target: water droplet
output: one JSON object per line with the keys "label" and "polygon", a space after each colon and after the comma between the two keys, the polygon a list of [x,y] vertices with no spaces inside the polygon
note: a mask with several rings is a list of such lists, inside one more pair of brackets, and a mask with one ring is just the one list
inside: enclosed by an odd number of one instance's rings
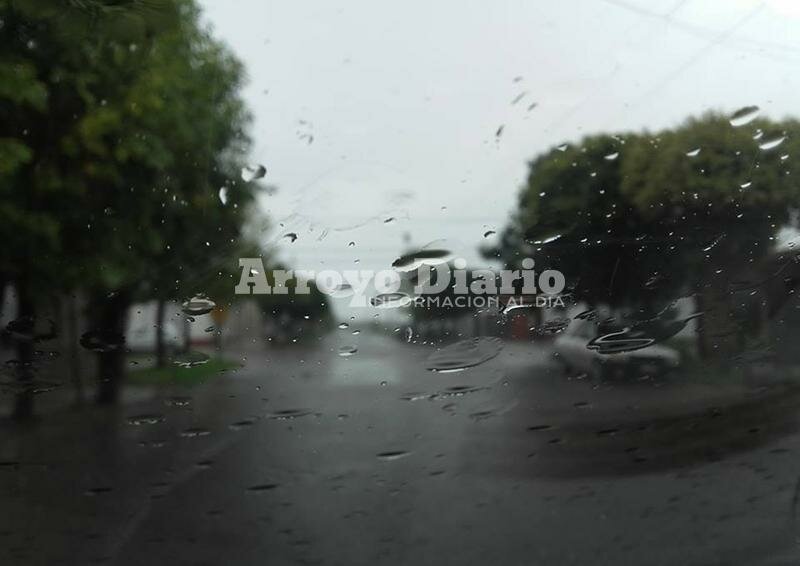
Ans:
{"label": "water droplet", "polygon": [[462,397],[465,395],[481,391],[485,391],[489,387],[479,386],[456,385],[448,387],[441,391],[440,391],[429,397],[433,399],[444,399],[456,397]]}
{"label": "water droplet", "polygon": [[486,238],[495,234],[496,234],[496,231],[494,230],[487,230],[483,235],[484,238]]}
{"label": "water droplet", "polygon": [[749,188],[752,184],[751,180],[746,182],[742,183],[741,182],[740,187],[743,189]]}
{"label": "water droplet", "polygon": [[770,150],[777,147],[782,144],[785,140],[787,136],[782,136],[770,139],[769,139],[759,144],[759,148],[765,151]]}
{"label": "water droplet", "polygon": [[421,392],[411,392],[407,393],[400,397],[401,400],[410,401],[415,401],[422,400],[431,399],[434,397],[430,394]]}
{"label": "water droplet", "polygon": [[339,330],[340,329],[345,329],[349,328],[349,324],[345,322],[343,322],[338,325]]}
{"label": "water droplet", "polygon": [[210,431],[208,429],[196,427],[192,427],[181,431],[179,435],[186,438],[193,438],[206,436],[210,435]]}
{"label": "water droplet", "polygon": [[613,152],[615,153],[608,154],[604,156],[604,159],[608,161],[612,161],[617,159],[619,155],[619,152]]}
{"label": "water droplet", "polygon": [[164,403],[169,406],[178,407],[185,407],[190,405],[192,400],[191,397],[185,396],[174,396],[165,400]]}
{"label": "water droplet", "polygon": [[505,126],[504,125],[500,125],[497,129],[495,133],[495,137],[498,139],[502,136],[504,129]]}
{"label": "water droplet", "polygon": [[198,316],[206,314],[212,311],[217,305],[210,299],[200,296],[196,296],[189,300],[185,301],[182,305],[182,310],[186,315],[193,316]]}
{"label": "water droplet", "polygon": [[428,357],[426,368],[432,371],[439,372],[458,371],[481,364],[497,356],[501,351],[503,344],[499,338],[491,337],[478,337],[460,341],[439,350]]}
{"label": "water droplet", "polygon": [[289,239],[291,243],[293,243],[298,239],[298,235],[297,234],[293,232],[288,232],[290,233],[286,233],[283,237]]}
{"label": "water droplet", "polygon": [[599,430],[595,433],[598,435],[614,435],[620,432],[620,428],[608,428]]}
{"label": "water droplet", "polygon": [[278,484],[267,483],[265,484],[260,484],[251,486],[247,488],[247,491],[258,492],[270,491],[278,487]]}
{"label": "water droplet", "polygon": [[280,410],[269,414],[267,417],[272,420],[290,420],[301,417],[310,415],[313,413],[309,410],[305,409],[286,409],[284,410]]}
{"label": "water droplet", "polygon": [[652,319],[641,321],[617,331],[611,332],[595,337],[585,346],[589,349],[596,351],[600,354],[615,354],[625,352],[630,352],[646,348],[658,342],[664,341],[682,330],[688,322],[703,315],[701,311],[684,317],[667,320],[656,317]]}
{"label": "water droplet", "polygon": [[208,355],[201,352],[193,351],[185,353],[173,358],[172,362],[173,364],[182,368],[189,368],[201,365],[206,363],[211,359]]}
{"label": "water droplet", "polygon": [[694,157],[698,155],[700,153],[701,149],[700,147],[696,148],[685,153],[689,157]]}
{"label": "water droplet", "polygon": [[357,352],[357,347],[352,345],[347,345],[339,348],[338,353],[339,357],[349,357],[355,355]]}
{"label": "water droplet", "polygon": [[35,342],[51,340],[57,337],[55,322],[49,319],[40,319],[30,316],[25,316],[17,319],[13,320],[6,325],[5,332],[10,339],[20,342]]}
{"label": "water droplet", "polygon": [[353,289],[351,284],[346,282],[343,282],[336,286],[334,290],[338,292],[342,292],[351,291]]}
{"label": "water droplet", "polygon": [[113,491],[112,487],[96,487],[88,489],[83,493],[88,496],[92,496],[101,495]]}
{"label": "water droplet", "polygon": [[557,240],[563,236],[561,234],[557,234],[550,237],[546,238],[542,240],[536,240],[532,242],[535,245],[543,245],[548,244]]}
{"label": "water droplet", "polygon": [[401,256],[392,262],[392,266],[396,271],[406,272],[415,270],[424,265],[428,265],[433,266],[445,263],[453,256],[450,251],[442,249],[423,249]]}
{"label": "water droplet", "polygon": [[241,170],[241,177],[244,181],[248,182],[264,177],[267,171],[263,165],[257,164],[253,164],[245,166]]}
{"label": "water droplet", "polygon": [[165,420],[163,415],[155,414],[145,414],[141,415],[132,416],[127,419],[128,424],[135,426],[150,425],[161,423]]}
{"label": "water droplet", "polygon": [[561,152],[565,152],[569,147],[569,145],[565,143],[565,144],[558,145],[556,149]]}
{"label": "water droplet", "polygon": [[754,120],[760,112],[760,107],[753,105],[743,107],[734,112],[729,118],[729,121],[732,126],[737,127],[745,125]]}
{"label": "water droplet", "polygon": [[228,188],[226,187],[221,187],[218,192],[218,195],[219,199],[223,205],[226,205],[228,200]]}
{"label": "water droplet", "polygon": [[409,305],[412,301],[411,297],[404,293],[400,292],[396,292],[392,293],[387,293],[381,294],[375,297],[371,298],[370,302],[372,306],[379,308],[396,308]]}
{"label": "water droplet", "polygon": [[[716,238],[705,247],[701,250],[704,252],[710,251],[712,249],[723,239],[725,235],[723,234]],[[751,183],[746,183],[741,187],[749,186],[750,184]]]}
{"label": "water droplet", "polygon": [[388,451],[377,454],[377,458],[381,460],[387,461],[391,461],[400,459],[410,455],[410,452],[404,451]]}
{"label": "water droplet", "polygon": [[505,316],[512,312],[516,310],[531,308],[535,305],[531,304],[526,304],[523,302],[517,303],[519,302],[509,300],[505,305],[501,311],[501,315]]}
{"label": "water droplet", "polygon": [[123,335],[117,333],[104,331],[91,331],[83,334],[80,339],[80,345],[86,349],[96,352],[108,352],[120,349],[124,346],[125,339]]}
{"label": "water droplet", "polygon": [[246,419],[244,420],[238,421],[230,424],[229,427],[231,430],[238,431],[251,426],[256,422],[250,419]]}
{"label": "water droplet", "polygon": [[539,334],[557,334],[563,332],[568,327],[571,322],[569,318],[558,318],[546,322],[538,327],[536,327],[534,331]]}

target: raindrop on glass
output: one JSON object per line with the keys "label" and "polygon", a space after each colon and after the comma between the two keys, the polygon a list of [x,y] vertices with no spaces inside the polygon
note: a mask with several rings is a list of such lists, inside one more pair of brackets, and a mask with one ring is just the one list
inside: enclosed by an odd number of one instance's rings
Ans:
{"label": "raindrop on glass", "polygon": [[251,164],[253,165],[248,165],[242,168],[241,172],[241,176],[244,181],[249,182],[264,177],[267,171],[263,165],[257,164]]}
{"label": "raindrop on glass", "polygon": [[341,357],[349,357],[354,355],[357,353],[357,349],[355,346],[350,345],[346,346],[339,347],[338,354]]}
{"label": "raindrop on glass", "polygon": [[427,361],[427,369],[437,372],[457,371],[484,363],[498,355],[502,349],[503,343],[499,338],[491,337],[479,337],[461,341],[445,347],[430,355]]}
{"label": "raindrop on glass", "polygon": [[769,139],[759,144],[759,148],[765,151],[770,150],[779,146],[786,140],[786,136],[780,136],[780,137]]}
{"label": "raindrop on glass", "polygon": [[730,124],[735,127],[746,125],[755,119],[759,113],[760,109],[758,106],[753,105],[751,106],[746,106],[739,109],[732,114],[729,119]]}
{"label": "raindrop on glass", "polygon": [[400,459],[410,455],[410,452],[404,451],[388,451],[377,454],[377,458],[384,461],[391,461]]}
{"label": "raindrop on glass", "polygon": [[152,425],[160,423],[164,421],[163,415],[153,414],[146,414],[144,415],[138,415],[130,417],[127,419],[128,424],[135,426]]}
{"label": "raindrop on glass", "polygon": [[210,358],[207,354],[200,352],[194,351],[182,354],[173,359],[172,363],[177,366],[183,368],[189,368],[204,364],[208,362]]}
{"label": "raindrop on glass", "polygon": [[207,298],[199,296],[196,296],[189,300],[185,301],[182,305],[182,310],[186,315],[193,316],[198,316],[206,314],[212,311],[217,306],[214,302]]}

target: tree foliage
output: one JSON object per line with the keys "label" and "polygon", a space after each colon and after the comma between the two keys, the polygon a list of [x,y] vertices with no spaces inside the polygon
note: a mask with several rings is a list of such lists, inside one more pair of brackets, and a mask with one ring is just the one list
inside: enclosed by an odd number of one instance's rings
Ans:
{"label": "tree foliage", "polygon": [[499,247],[486,252],[516,267],[523,257],[535,257],[539,270],[549,266],[563,271],[577,300],[652,312],[682,294],[701,293],[713,286],[727,290],[769,255],[777,230],[791,222],[799,194],[792,163],[786,156],[800,141],[798,123],[792,120],[777,122],[762,118],[737,128],[724,116],[711,113],[662,132],[590,136],[573,145],[558,146],[530,162],[528,180],[520,193],[518,207],[500,238]]}
{"label": "tree foliage", "polygon": [[[202,292],[219,301],[231,294],[240,249],[254,254],[258,244],[246,240],[244,227],[253,214],[258,184],[243,181],[240,174],[251,142],[246,134],[250,117],[239,95],[245,76],[241,63],[200,24],[199,11],[193,0],[0,0],[0,234],[5,244],[0,255],[0,284],[11,283],[26,297],[24,316],[34,316],[38,305],[57,292],[86,291],[91,301],[88,317],[99,332],[124,332],[126,310],[135,298],[182,299]],[[101,383],[115,382],[123,371],[120,351],[100,352]]]}

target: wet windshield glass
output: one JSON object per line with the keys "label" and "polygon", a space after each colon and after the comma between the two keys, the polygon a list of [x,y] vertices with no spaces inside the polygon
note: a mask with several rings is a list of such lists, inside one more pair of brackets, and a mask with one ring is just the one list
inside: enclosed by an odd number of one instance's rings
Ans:
{"label": "wet windshield glass", "polygon": [[0,524],[0,564],[638,564],[789,564],[797,561],[798,451],[800,220],[798,89],[800,6],[791,0],[696,0],[382,4],[358,0],[328,3],[197,0],[0,0]]}

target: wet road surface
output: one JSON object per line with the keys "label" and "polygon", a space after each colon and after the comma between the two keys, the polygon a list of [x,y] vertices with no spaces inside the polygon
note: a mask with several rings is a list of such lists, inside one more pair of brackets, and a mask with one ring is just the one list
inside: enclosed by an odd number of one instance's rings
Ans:
{"label": "wet road surface", "polygon": [[[800,469],[796,401],[791,395],[762,393],[728,401],[683,384],[593,386],[584,379],[567,377],[551,360],[546,346],[507,344],[497,358],[458,373],[432,373],[424,368],[433,348],[382,335],[337,333],[315,345],[241,352],[246,366],[194,388],[165,390],[149,401],[112,409],[69,411],[51,415],[32,428],[3,427],[0,455],[0,564],[169,564],[173,565],[250,564],[787,564],[797,557],[796,486]],[[351,343],[358,346],[356,354],[342,358],[338,348]]]}

